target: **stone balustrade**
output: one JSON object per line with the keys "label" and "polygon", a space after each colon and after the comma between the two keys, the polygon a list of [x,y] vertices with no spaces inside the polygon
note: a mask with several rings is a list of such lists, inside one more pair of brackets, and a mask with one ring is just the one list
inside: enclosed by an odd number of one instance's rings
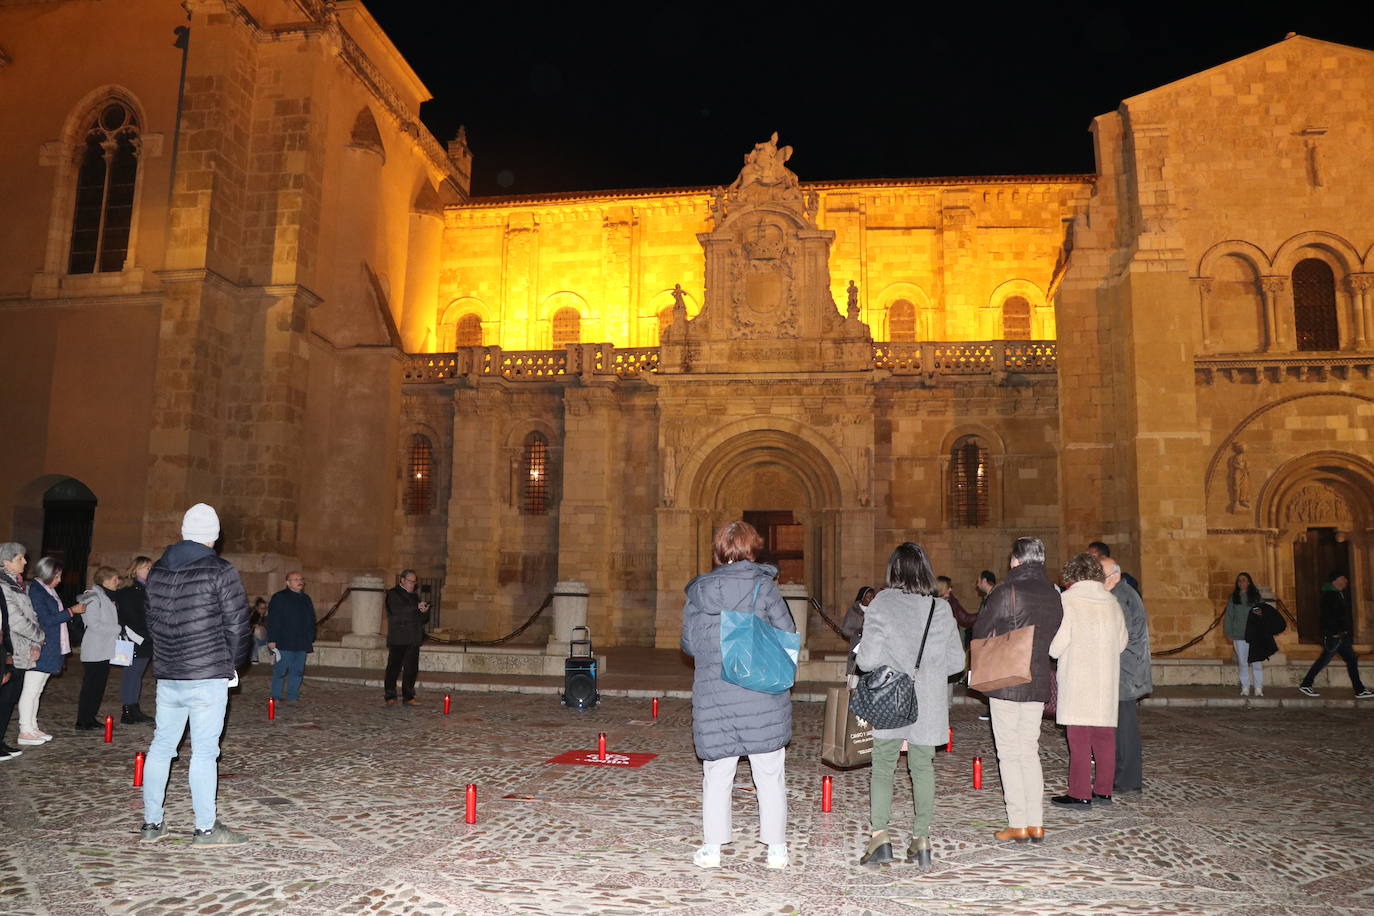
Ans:
{"label": "stone balustrade", "polygon": [[[608,343],[569,345],[560,350],[507,351],[498,346],[464,348],[450,353],[408,354],[402,374],[406,383],[427,383],[461,379],[500,378],[516,381],[546,381],[568,376],[634,378],[657,371],[660,351],[656,347],[618,348]],[[931,341],[915,343],[874,342],[872,367],[899,376],[918,375],[929,379],[942,378],[989,377],[999,382],[1009,374],[1046,375],[1056,372],[1056,343],[1052,341],[1010,341],[942,342]]]}
{"label": "stone balustrade", "polygon": [[1374,351],[1360,353],[1344,353],[1336,355],[1321,355],[1298,352],[1283,354],[1246,354],[1199,357],[1194,360],[1195,382],[1201,385],[1213,385],[1218,380],[1242,384],[1276,383],[1286,381],[1302,381],[1325,382],[1331,379],[1374,379]]}

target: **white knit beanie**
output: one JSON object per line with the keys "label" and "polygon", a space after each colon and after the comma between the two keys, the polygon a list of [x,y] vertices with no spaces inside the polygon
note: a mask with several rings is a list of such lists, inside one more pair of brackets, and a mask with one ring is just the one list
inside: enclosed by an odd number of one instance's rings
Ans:
{"label": "white knit beanie", "polygon": [[183,540],[212,545],[218,538],[220,533],[220,521],[214,508],[204,503],[198,503],[186,511],[183,518],[181,533]]}

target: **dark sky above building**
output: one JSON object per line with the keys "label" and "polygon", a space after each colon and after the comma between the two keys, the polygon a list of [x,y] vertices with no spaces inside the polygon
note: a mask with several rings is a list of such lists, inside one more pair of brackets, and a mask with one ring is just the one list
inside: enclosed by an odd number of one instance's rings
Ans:
{"label": "dark sky above building", "polygon": [[621,13],[595,4],[373,2],[369,7],[434,95],[421,114],[441,142],[465,124],[474,155],[473,193],[480,196],[623,188],[716,185],[732,181],[744,153],[774,130],[796,150],[790,166],[805,180],[1093,172],[1089,123],[1125,98],[1281,41],[1287,32],[1374,49],[1374,27],[1350,20],[1351,5],[1310,3],[1271,13],[1258,4],[1199,3],[1174,9],[1142,3],[1124,10],[1102,4],[1021,3],[1012,14],[980,3],[905,4],[894,8],[839,2],[809,13],[805,5],[641,3]]}

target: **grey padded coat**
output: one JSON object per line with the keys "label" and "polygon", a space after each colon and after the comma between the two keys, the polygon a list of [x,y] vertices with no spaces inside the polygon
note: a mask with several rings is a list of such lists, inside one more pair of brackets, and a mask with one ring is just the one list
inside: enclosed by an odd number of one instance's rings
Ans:
{"label": "grey padded coat", "polygon": [[719,566],[693,579],[685,589],[687,600],[683,613],[682,650],[696,659],[693,692],[693,735],[696,753],[703,761],[772,752],[788,744],[793,730],[790,691],[775,695],[748,690],[721,679],[720,613],[727,610],[748,611],[756,582],[760,584],[755,612],[769,623],[788,632],[796,632],[794,621],[774,581],[778,569],[769,565],[743,561]]}

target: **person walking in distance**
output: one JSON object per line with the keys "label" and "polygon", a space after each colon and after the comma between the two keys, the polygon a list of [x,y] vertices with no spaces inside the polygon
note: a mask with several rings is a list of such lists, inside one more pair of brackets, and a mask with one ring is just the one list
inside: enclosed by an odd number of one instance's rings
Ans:
{"label": "person walking in distance", "polygon": [[429,603],[421,600],[417,592],[418,576],[414,569],[406,569],[401,572],[398,584],[386,593],[385,602],[388,625],[387,643],[389,651],[384,681],[384,693],[386,706],[397,705],[396,679],[401,676],[401,697],[405,706],[420,705],[414,696],[420,648],[425,636],[423,626],[429,619]]}
{"label": "person walking in distance", "polygon": [[1345,591],[1349,584],[1349,578],[1342,572],[1333,572],[1321,589],[1320,617],[1323,640],[1323,650],[1302,680],[1299,689],[1303,694],[1313,697],[1321,696],[1313,686],[1316,677],[1337,653],[1344,659],[1356,698],[1374,698],[1374,692],[1363,685],[1358,668],[1358,658],[1353,648],[1353,618]]}
{"label": "person walking in distance", "polygon": [[1063,613],[1059,594],[1046,576],[1044,544],[1036,537],[1020,537],[1012,544],[1007,577],[990,594],[975,623],[972,637],[977,640],[1029,626],[1035,626],[1030,662],[1031,682],[984,691],[990,702],[990,712],[1009,826],[994,833],[998,841],[1043,842],[1043,772],[1039,754],[1040,725],[1044,707],[1050,696],[1051,663],[1048,649],[1060,626]]}
{"label": "person walking in distance", "polygon": [[164,820],[164,802],[171,763],[189,723],[192,757],[187,770],[194,814],[193,846],[214,847],[247,843],[247,837],[223,825],[216,817],[217,765],[220,738],[224,727],[229,688],[237,684],[237,668],[246,663],[251,643],[248,602],[237,569],[212,550],[221,529],[216,511],[201,502],[186,511],[181,525],[182,540],[169,546],[149,571],[146,583],[147,621],[154,643],[154,666],[157,680],[155,730],[147,755],[143,790],[144,818],[140,833],[144,843],[170,836]]}
{"label": "person walking in distance", "polygon": [[267,646],[275,655],[272,673],[271,696],[278,701],[285,699],[292,702],[298,700],[307,654],[312,653],[316,632],[316,617],[312,599],[304,592],[305,580],[301,571],[291,571],[286,578],[286,587],[272,596],[267,615]]}
{"label": "person walking in distance", "polygon": [[1113,794],[1138,792],[1142,790],[1142,749],[1139,729],[1138,708],[1140,700],[1153,691],[1148,615],[1143,600],[1121,576],[1119,564],[1108,556],[1100,560],[1105,576],[1105,586],[1120,605],[1127,631],[1128,643],[1119,657],[1118,711],[1115,738],[1115,770],[1113,784]]}

